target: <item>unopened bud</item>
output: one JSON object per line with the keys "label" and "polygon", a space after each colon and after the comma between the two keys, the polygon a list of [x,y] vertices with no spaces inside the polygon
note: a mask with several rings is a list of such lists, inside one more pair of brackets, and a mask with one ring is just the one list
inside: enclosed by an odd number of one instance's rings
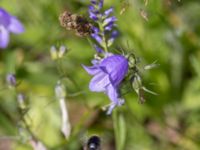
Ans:
{"label": "unopened bud", "polygon": [[65,46],[61,45],[59,49],[58,49],[54,46],[53,45],[50,49],[51,58],[54,60],[56,60],[63,57],[66,51],[67,50]]}
{"label": "unopened bud", "polygon": [[59,83],[61,82],[59,80],[55,88],[55,93],[57,98],[60,99],[65,98],[66,94],[65,88],[63,84]]}
{"label": "unopened bud", "polygon": [[58,52],[58,58],[62,58],[65,53],[66,49],[66,47],[62,45],[61,45]]}
{"label": "unopened bud", "polygon": [[56,46],[52,46],[50,49],[51,58],[54,60],[58,59],[57,58],[57,51],[55,47]]}
{"label": "unopened bud", "polygon": [[16,78],[14,74],[8,74],[6,77],[7,84],[12,87],[15,87],[16,85]]}
{"label": "unopened bud", "polygon": [[21,93],[17,95],[17,99],[19,106],[21,109],[25,109],[26,107],[25,100],[25,96]]}
{"label": "unopened bud", "polygon": [[132,78],[131,81],[132,87],[134,90],[138,90],[138,89],[142,88],[142,80],[140,76],[136,73]]}
{"label": "unopened bud", "polygon": [[126,56],[128,59],[128,63],[130,68],[131,68],[135,67],[136,63],[136,59],[134,54],[129,54]]}

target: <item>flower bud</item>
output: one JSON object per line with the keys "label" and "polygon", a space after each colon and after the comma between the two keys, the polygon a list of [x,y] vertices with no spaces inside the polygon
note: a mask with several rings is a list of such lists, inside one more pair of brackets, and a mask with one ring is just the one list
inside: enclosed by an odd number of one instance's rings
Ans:
{"label": "flower bud", "polygon": [[66,47],[62,45],[61,45],[58,52],[58,58],[62,58],[66,51]]}
{"label": "flower bud", "polygon": [[135,74],[132,78],[131,80],[132,88],[135,90],[140,90],[138,89],[142,88],[142,80],[140,76],[136,73]]}
{"label": "flower bud", "polygon": [[139,102],[142,103],[146,102],[145,101],[144,95],[144,91],[142,83],[142,80],[140,76],[138,75],[140,74],[134,73],[136,74],[132,77],[131,81],[132,85],[132,87],[135,91],[137,94],[139,98]]}
{"label": "flower bud", "polygon": [[56,86],[55,89],[56,98],[59,99],[65,98],[66,94],[66,93],[64,85],[59,82],[61,81],[58,81]]}
{"label": "flower bud", "polygon": [[14,74],[8,74],[6,77],[7,84],[12,87],[15,87],[17,83],[16,82],[16,78]]}
{"label": "flower bud", "polygon": [[24,109],[26,108],[25,99],[25,95],[24,95],[21,93],[20,92],[17,96],[17,100],[19,105],[19,108]]}
{"label": "flower bud", "polygon": [[52,46],[50,49],[51,58],[54,60],[58,59],[57,58],[57,51],[55,47],[56,46]]}
{"label": "flower bud", "polygon": [[50,49],[51,58],[54,60],[55,60],[59,59],[63,57],[67,49],[65,46],[61,45],[59,49],[58,49],[54,46],[53,45]]}

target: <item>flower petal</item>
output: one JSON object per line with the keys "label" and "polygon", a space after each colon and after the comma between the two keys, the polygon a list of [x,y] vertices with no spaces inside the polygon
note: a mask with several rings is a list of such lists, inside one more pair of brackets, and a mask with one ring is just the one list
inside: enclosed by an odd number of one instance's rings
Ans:
{"label": "flower petal", "polygon": [[106,92],[108,96],[112,102],[110,105],[110,106],[107,112],[107,115],[110,115],[111,114],[113,109],[117,106],[119,106],[123,105],[125,101],[123,101],[125,100],[119,97],[120,95],[118,91],[118,88],[113,86],[114,85],[110,84],[108,85],[106,90],[107,90]]}
{"label": "flower petal", "polygon": [[87,67],[89,66],[82,65],[85,70],[86,70],[88,74],[93,75],[97,74],[99,71],[100,73],[100,71],[97,66],[93,66]]}
{"label": "flower petal", "polygon": [[100,61],[101,60],[96,59],[92,59],[91,62],[93,65],[99,65]]}
{"label": "flower petal", "polygon": [[0,24],[4,26],[6,28],[10,23],[10,16],[4,9],[0,8]]}
{"label": "flower petal", "polygon": [[111,79],[110,79],[115,87],[118,86],[125,76],[128,71],[128,62],[126,58],[124,56],[120,55],[113,55],[111,56],[110,56],[106,58],[101,62],[100,67],[104,67],[107,69],[105,69],[110,76]]}
{"label": "flower petal", "polygon": [[90,83],[89,87],[91,91],[100,92],[104,92],[106,90],[106,86],[109,84],[110,84],[109,76],[105,73],[103,72],[99,72],[101,73],[96,74],[92,79],[90,82]]}
{"label": "flower petal", "polygon": [[24,28],[20,21],[14,17],[12,15],[11,20],[11,22],[8,28],[10,29],[8,30],[14,33],[17,34],[24,32]]}
{"label": "flower petal", "polygon": [[107,113],[105,114],[110,115],[111,114],[113,110],[116,106],[116,104],[115,103],[111,103],[109,108],[108,109]]}
{"label": "flower petal", "polygon": [[9,32],[8,29],[7,31],[5,27],[4,29],[4,27],[0,25],[0,48],[6,48],[9,42]]}
{"label": "flower petal", "polygon": [[113,103],[118,104],[118,97],[119,95],[117,90],[119,90],[111,84],[107,86],[106,93],[110,99]]}

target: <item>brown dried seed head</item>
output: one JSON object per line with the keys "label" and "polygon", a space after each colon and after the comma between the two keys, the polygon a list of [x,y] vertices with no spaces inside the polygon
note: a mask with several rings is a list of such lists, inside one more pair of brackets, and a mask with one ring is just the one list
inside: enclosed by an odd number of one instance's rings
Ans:
{"label": "brown dried seed head", "polygon": [[66,28],[66,29],[71,30],[75,30],[77,28],[77,24],[74,22],[68,22]]}
{"label": "brown dried seed head", "polygon": [[64,12],[59,16],[59,20],[62,27],[66,27],[68,22],[71,22],[71,16],[72,14],[70,12],[66,11]]}
{"label": "brown dried seed head", "polygon": [[71,16],[71,20],[76,22],[77,18],[81,16],[75,15],[77,14],[72,14]]}
{"label": "brown dried seed head", "polygon": [[67,11],[63,12],[59,17],[59,20],[62,27],[64,27],[68,30],[75,30],[76,34],[76,35],[81,36],[87,36],[91,34],[92,32],[92,24],[85,18],[79,15],[73,14]]}

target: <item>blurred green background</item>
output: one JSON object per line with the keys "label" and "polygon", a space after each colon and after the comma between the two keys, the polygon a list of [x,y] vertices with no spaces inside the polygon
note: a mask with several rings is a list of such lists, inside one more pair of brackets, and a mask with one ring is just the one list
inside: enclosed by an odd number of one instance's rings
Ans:
{"label": "blurred green background", "polygon": [[[101,137],[103,150],[159,150],[163,149],[168,150],[196,150],[200,149],[200,33],[200,0],[151,0],[147,1],[139,0],[123,0],[119,1],[111,0],[105,0],[105,8],[113,6],[115,10],[115,14],[118,18],[117,25],[120,35],[112,48],[122,46],[132,51],[141,59],[141,63],[145,65],[157,61],[159,67],[143,74],[144,85],[149,89],[159,94],[156,96],[146,93],[146,102],[142,105],[138,103],[138,98],[134,91],[126,95],[126,101],[125,105],[115,110],[113,116],[107,116],[101,108],[109,103],[109,99],[102,93],[93,93],[88,90],[88,84],[91,78],[83,69],[81,64],[90,65],[90,61],[95,53],[86,38],[81,38],[76,36],[73,31],[68,31],[60,26],[58,18],[60,14],[65,10],[86,16],[89,0],[0,0],[0,6],[5,9],[13,15],[17,16],[25,26],[25,32],[20,35],[11,35],[11,40],[8,47],[4,50],[0,50],[0,149],[28,150],[32,149],[30,142],[30,134],[23,126],[21,113],[19,113],[18,106],[16,99],[16,93],[23,93],[26,97],[26,103],[27,111],[25,115],[31,131],[48,149],[63,150],[80,150],[90,135],[96,134]],[[66,100],[70,122],[72,129],[69,139],[65,139],[60,131],[61,119],[60,109],[58,100],[56,100],[54,90],[56,84],[61,78],[66,88],[67,94]],[[58,62],[52,60],[50,54],[50,47],[53,45],[57,46],[64,45],[69,49],[66,55]],[[15,73],[19,84],[16,90],[9,89],[6,83],[5,78],[8,73]]]}

